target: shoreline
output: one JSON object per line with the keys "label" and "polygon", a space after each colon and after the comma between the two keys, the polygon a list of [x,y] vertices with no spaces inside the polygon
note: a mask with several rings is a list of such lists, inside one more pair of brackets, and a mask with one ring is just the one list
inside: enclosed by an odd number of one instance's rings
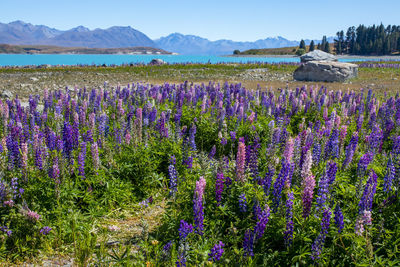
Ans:
{"label": "shoreline", "polygon": [[[400,55],[394,55],[374,56],[353,55],[334,55],[339,59],[361,59],[382,60],[389,61],[391,60],[400,61]],[[221,57],[241,57],[260,58],[300,58],[300,56],[292,55],[221,55]]]}

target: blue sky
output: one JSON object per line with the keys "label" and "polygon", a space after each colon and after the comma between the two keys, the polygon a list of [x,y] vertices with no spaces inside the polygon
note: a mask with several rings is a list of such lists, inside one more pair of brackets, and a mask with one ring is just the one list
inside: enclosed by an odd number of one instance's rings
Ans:
{"label": "blue sky", "polygon": [[175,32],[198,35],[212,40],[223,39],[229,39],[237,41],[252,41],[268,37],[281,36],[293,40],[298,40],[302,38],[319,39],[324,35],[332,36],[340,29],[346,29],[350,26],[362,24],[368,25],[384,23],[400,25],[400,0],[335,0],[331,1],[313,0],[292,1],[288,0],[249,0],[245,1],[227,0],[201,0],[197,1],[181,0],[158,0],[154,1],[118,0],[68,0],[64,1],[50,0],[0,0],[0,22],[6,23],[17,20],[21,20],[35,24],[42,24],[59,29],[64,30],[82,25],[91,29],[98,28],[107,28],[114,25],[123,26],[130,26],[141,31],[153,39]]}

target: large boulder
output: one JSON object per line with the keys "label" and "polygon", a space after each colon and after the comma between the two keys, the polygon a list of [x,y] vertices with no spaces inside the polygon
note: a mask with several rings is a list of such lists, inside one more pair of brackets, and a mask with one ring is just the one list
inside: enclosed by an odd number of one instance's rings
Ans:
{"label": "large boulder", "polygon": [[354,64],[338,62],[316,61],[310,61],[296,69],[293,75],[294,79],[300,81],[314,81],[337,82],[342,82],[348,79],[352,78],[357,77],[358,73],[358,65]]}
{"label": "large boulder", "polygon": [[161,59],[154,59],[148,64],[153,65],[163,65],[167,63],[163,60]]}
{"label": "large boulder", "polygon": [[311,61],[337,61],[337,59],[334,55],[324,52],[320,50],[315,50],[305,54],[300,57],[302,63],[305,63]]}

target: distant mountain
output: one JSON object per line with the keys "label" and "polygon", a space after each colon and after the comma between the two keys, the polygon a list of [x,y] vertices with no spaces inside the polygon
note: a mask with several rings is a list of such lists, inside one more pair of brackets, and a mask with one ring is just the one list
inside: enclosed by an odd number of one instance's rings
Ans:
{"label": "distant mountain", "polygon": [[[291,41],[280,36],[261,39],[254,42],[237,42],[229,40],[222,40],[212,41],[198,36],[190,35],[185,35],[178,33],[174,33],[160,38],[154,41],[158,47],[169,51],[173,51],[182,54],[197,54],[218,55],[231,54],[236,49],[241,51],[251,49],[273,48],[290,47],[299,45],[299,41]],[[311,40],[305,40],[306,44],[310,44]],[[316,40],[314,41],[317,43],[320,41]],[[333,41],[333,36],[330,40]]]}
{"label": "distant mountain", "polygon": [[20,21],[17,21],[6,24],[0,22],[0,43],[9,44],[27,45],[31,44],[36,45],[52,45],[70,47],[108,48],[134,47],[138,46],[147,47],[156,47],[155,43],[143,33],[130,27],[113,27],[106,29],[96,29],[92,31],[85,27],[79,26],[67,31],[62,31],[42,25],[34,25]]}
{"label": "distant mountain", "polygon": [[[262,39],[252,42],[238,42],[230,40],[223,40],[211,41],[205,38],[193,35],[184,35],[177,32],[153,41],[143,33],[128,26],[126,27],[116,26],[105,29],[97,29],[91,30],[83,26],[79,26],[66,31],[59,30],[42,25],[34,25],[20,21],[15,21],[7,24],[0,22],[0,44],[21,45],[48,45],[66,47],[109,48],[142,47],[147,47],[160,48],[169,51],[181,54],[204,55],[218,55],[231,54],[236,49],[241,51],[252,49],[291,47],[299,45],[299,41],[292,41],[279,36],[271,38]],[[333,43],[333,37],[329,37],[328,41]],[[312,40],[305,40],[307,45]],[[320,41],[315,40],[316,44]]]}
{"label": "distant mountain", "polygon": [[7,24],[0,23],[0,43],[13,44],[36,44],[40,43],[44,40],[51,39],[63,32],[43,25],[34,25],[20,21],[15,21]]}
{"label": "distant mountain", "polygon": [[237,42],[229,40],[223,40],[211,41],[207,39],[192,35],[185,35],[178,33],[174,33],[164,37],[154,40],[157,46],[165,50],[177,52],[181,54],[210,54],[214,55],[231,54],[236,49],[241,50],[245,50],[253,48],[270,48],[290,46],[298,45],[299,41],[290,41],[282,37],[268,38],[262,40],[258,40],[254,42]]}
{"label": "distant mountain", "polygon": [[83,27],[78,27],[71,30],[67,31],[48,40],[46,44],[52,45],[72,47],[108,48],[134,47],[137,46],[156,47],[154,42],[144,34],[130,27],[117,27],[115,26],[107,29],[97,29],[90,31]]}

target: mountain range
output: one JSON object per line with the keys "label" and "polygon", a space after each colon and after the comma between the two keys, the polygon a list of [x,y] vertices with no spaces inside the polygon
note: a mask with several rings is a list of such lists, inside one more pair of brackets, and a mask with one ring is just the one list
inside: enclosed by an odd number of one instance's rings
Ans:
{"label": "mountain range", "polygon": [[[297,46],[300,41],[291,41],[280,36],[271,38],[262,39],[252,42],[238,42],[230,40],[223,40],[211,41],[205,38],[193,35],[185,35],[178,33],[174,33],[156,40],[152,40],[143,33],[131,27],[114,26],[107,29],[97,29],[91,30],[83,26],[80,26],[64,31],[56,29],[43,25],[34,25],[20,21],[15,21],[8,23],[0,23],[0,44],[31,45],[50,45],[68,47],[109,48],[134,47],[138,46],[160,48],[165,50],[182,54],[211,55],[218,55],[231,54],[236,49],[241,51],[250,49],[273,48],[293,46]],[[333,42],[333,36],[327,40]],[[304,40],[307,44],[312,40]]]}

